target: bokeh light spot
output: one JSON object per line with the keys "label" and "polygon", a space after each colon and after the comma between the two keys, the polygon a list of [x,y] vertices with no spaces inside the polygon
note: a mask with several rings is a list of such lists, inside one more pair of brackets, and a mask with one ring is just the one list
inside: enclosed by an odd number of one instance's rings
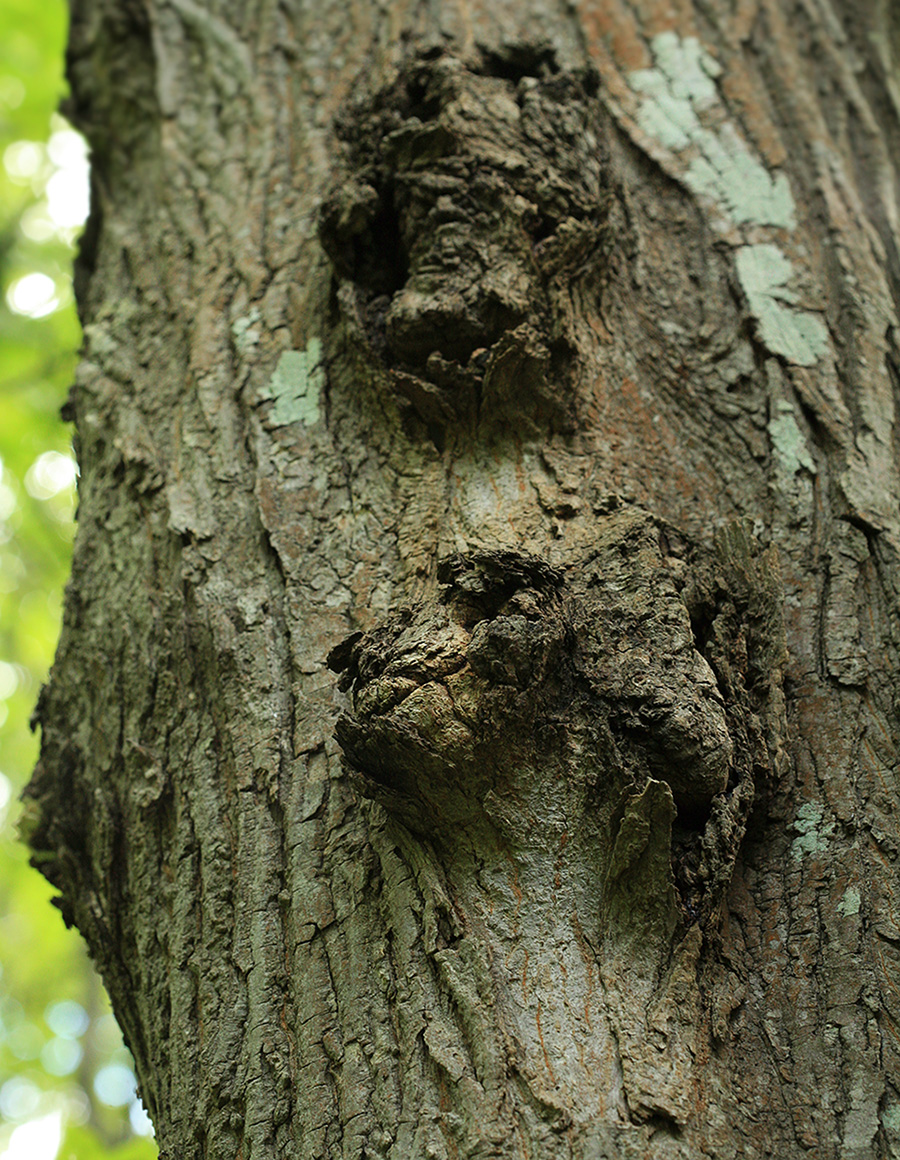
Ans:
{"label": "bokeh light spot", "polygon": [[69,1075],[77,1069],[83,1057],[83,1050],[80,1044],[75,1040],[56,1037],[45,1044],[40,1054],[41,1063],[45,1070],[52,1075],[61,1076]]}
{"label": "bokeh light spot", "polygon": [[40,318],[54,311],[60,304],[56,283],[48,275],[38,272],[32,272],[13,282],[7,292],[7,301],[13,312],[33,318]]}
{"label": "bokeh light spot", "polygon": [[41,454],[30,467],[25,478],[26,489],[35,499],[47,499],[74,485],[77,472],[75,460],[70,456],[54,451],[48,451]]}
{"label": "bokeh light spot", "polygon": [[0,1113],[9,1120],[15,1121],[27,1119],[36,1112],[40,1103],[41,1093],[37,1086],[29,1080],[20,1076],[15,1076],[4,1083],[0,1089]]}
{"label": "bokeh light spot", "polygon": [[61,1112],[57,1111],[50,1114],[30,1121],[17,1127],[12,1133],[8,1146],[0,1155],[0,1160],[55,1160],[59,1150],[62,1134]]}
{"label": "bokeh light spot", "polygon": [[136,1087],[135,1078],[131,1070],[122,1064],[110,1064],[100,1069],[94,1077],[93,1085],[96,1096],[103,1103],[115,1107],[128,1105],[134,1100]]}
{"label": "bokeh light spot", "polygon": [[46,159],[46,150],[44,146],[36,142],[28,141],[19,141],[8,145],[3,154],[3,161],[4,167],[11,178],[23,181],[29,181],[37,175],[44,164]]}
{"label": "bokeh light spot", "polygon": [[80,1004],[71,1000],[64,1000],[52,1004],[45,1011],[45,1021],[56,1036],[63,1039],[77,1039],[86,1032],[90,1022],[88,1014]]}

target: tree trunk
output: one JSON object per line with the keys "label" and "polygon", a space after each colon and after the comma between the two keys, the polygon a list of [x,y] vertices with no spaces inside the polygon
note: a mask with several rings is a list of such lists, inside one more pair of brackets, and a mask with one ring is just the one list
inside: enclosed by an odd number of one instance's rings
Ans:
{"label": "tree trunk", "polygon": [[94,205],[76,277],[86,345],[70,403],[81,466],[79,532],[59,654],[38,710],[44,745],[27,801],[32,848],[104,975],[166,1158],[714,1157],[900,1156],[897,853],[900,512],[897,195],[900,23],[890,0],[708,0],[356,5],[183,0],[73,0],[70,114],[93,146]]}

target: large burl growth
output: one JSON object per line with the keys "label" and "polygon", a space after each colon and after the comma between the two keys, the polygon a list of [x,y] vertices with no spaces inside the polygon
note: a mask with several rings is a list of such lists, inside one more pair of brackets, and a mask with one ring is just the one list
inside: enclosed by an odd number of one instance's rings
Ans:
{"label": "large burl growth", "polygon": [[[360,794],[376,801],[427,849],[446,878],[461,933],[492,921],[492,894],[514,879],[523,920],[514,937],[540,950],[569,923],[585,957],[599,962],[607,987],[646,988],[685,954],[697,972],[701,930],[710,936],[754,800],[784,765],[781,672],[785,658],[777,567],[771,552],[759,554],[741,526],[720,536],[717,553],[703,553],[635,506],[612,510],[598,514],[595,537],[575,559],[547,561],[504,549],[453,556],[442,562],[435,598],[397,612],[372,632],[350,636],[329,658],[348,700],[336,732]],[[692,1081],[683,1063],[668,1095],[648,1068],[646,1105],[630,1112],[678,1120]],[[638,1092],[648,1027],[616,1028],[629,1093]],[[529,1041],[511,1002],[512,981],[494,960],[486,999],[506,1014],[514,1040]],[[586,1033],[572,1028],[571,1052]],[[503,931],[480,945],[504,945]]]}
{"label": "large burl growth", "polygon": [[381,367],[407,418],[411,434],[423,429],[440,445],[445,428],[485,430],[511,420],[518,430],[572,429],[575,415],[572,393],[560,390],[574,363],[570,291],[575,278],[598,279],[604,264],[599,260],[609,204],[596,73],[561,71],[550,47],[521,46],[502,56],[482,54],[478,62],[440,53],[410,59],[393,84],[373,94],[366,92],[348,105],[337,125],[343,158],[335,186],[320,210],[320,238],[334,266],[340,315],[370,364]]}

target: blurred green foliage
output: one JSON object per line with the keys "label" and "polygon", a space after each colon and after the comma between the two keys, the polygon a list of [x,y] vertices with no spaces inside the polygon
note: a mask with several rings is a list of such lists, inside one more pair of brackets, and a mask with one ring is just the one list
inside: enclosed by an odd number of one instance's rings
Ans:
{"label": "blurred green foliage", "polygon": [[149,1160],[157,1154],[134,1096],[130,1059],[77,932],[66,930],[58,912],[49,904],[54,891],[27,863],[27,852],[16,839],[17,800],[37,756],[37,742],[27,722],[50,663],[59,630],[62,592],[69,566],[74,528],[74,470],[69,431],[58,415],[73,375],[80,332],[71,295],[71,267],[85,192],[84,144],[55,112],[64,93],[63,65],[66,24],[65,0],[2,0],[0,7],[0,473],[0,1160],[89,1160],[113,1155],[121,1160]]}

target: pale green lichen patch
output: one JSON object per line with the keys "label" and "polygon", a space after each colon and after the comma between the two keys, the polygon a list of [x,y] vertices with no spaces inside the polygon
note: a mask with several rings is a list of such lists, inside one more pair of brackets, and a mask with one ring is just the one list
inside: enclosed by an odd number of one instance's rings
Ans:
{"label": "pale green lichen patch", "polygon": [[785,399],[778,399],[775,403],[767,427],[774,452],[782,466],[791,475],[804,468],[812,474],[816,474],[817,468],[808,448],[805,438],[797,422],[790,402]]}
{"label": "pale green lichen patch", "polygon": [[239,353],[245,354],[259,343],[261,333],[255,328],[261,317],[258,307],[252,307],[247,314],[238,318],[232,323],[231,330],[234,343]]}
{"label": "pale green lichen patch", "polygon": [[730,125],[725,125],[717,134],[704,130],[701,154],[692,160],[685,176],[686,183],[696,192],[710,197],[724,207],[736,223],[752,222],[794,228],[794,202],[786,176],[782,174],[773,177],[751,154]]}
{"label": "pale green lichen patch", "polygon": [[702,47],[696,38],[690,37],[682,40],[673,32],[665,32],[654,38],[651,45],[657,64],[657,68],[638,70],[630,74],[629,82],[633,90],[644,95],[637,121],[644,131],[674,151],[684,150],[705,133],[696,111],[716,103],[717,93],[714,78],[720,71],[718,64]]}
{"label": "pale green lichen patch", "polygon": [[275,401],[268,417],[269,423],[275,426],[283,426],[298,422],[310,427],[320,420],[320,399],[326,383],[325,369],[322,360],[322,347],[319,338],[311,338],[304,351],[291,350],[283,352],[267,386],[261,393],[262,397]]}
{"label": "pale green lichen patch", "polygon": [[883,1110],[881,1114],[881,1121],[886,1131],[900,1139],[900,1104],[892,1103]]}
{"label": "pale green lichen patch", "polygon": [[860,910],[861,899],[859,890],[854,887],[849,887],[845,892],[840,902],[837,907],[838,913],[844,917],[857,915]]}
{"label": "pale green lichen patch", "polygon": [[[692,191],[711,199],[731,222],[794,229],[796,208],[786,175],[772,175],[742,139],[719,97],[716,80],[722,69],[695,37],[681,39],[672,31],[658,35],[650,42],[656,67],[631,72],[629,85],[641,98],[636,120],[643,132],[680,157],[686,165],[681,178]],[[772,352],[804,367],[815,364],[828,350],[828,332],[820,317],[796,308],[796,295],[786,286],[793,272],[789,261],[776,245],[763,244],[740,247],[737,258],[738,274],[757,322],[760,338]]]}
{"label": "pale green lichen patch", "polygon": [[808,855],[823,855],[827,848],[827,840],[834,832],[835,824],[832,820],[823,824],[824,812],[822,806],[817,803],[809,802],[801,806],[793,823],[793,829],[798,835],[792,843],[791,851],[793,859],[798,862]]}
{"label": "pale green lichen patch", "polygon": [[650,44],[660,70],[669,80],[673,95],[678,98],[688,98],[699,107],[713,104],[717,98],[715,80],[722,72],[721,67],[712,55],[705,50],[696,37],[681,38],[675,31],[669,30],[654,37]]}
{"label": "pale green lichen patch", "polygon": [[792,273],[791,263],[775,244],[759,244],[740,247],[736,258],[737,272],[751,311],[757,320],[759,337],[771,352],[800,365],[811,366],[828,352],[828,333],[824,322],[813,313],[795,308],[796,294],[787,285]]}
{"label": "pale green lichen patch", "polygon": [[650,44],[657,67],[632,72],[628,80],[632,90],[643,95],[636,121],[646,134],[674,152],[693,151],[683,180],[696,192],[714,199],[733,221],[794,228],[794,201],[785,175],[772,176],[728,123],[714,129],[703,124],[699,113],[720,103],[715,80],[722,69],[694,36],[682,39],[670,31],[654,37]]}

